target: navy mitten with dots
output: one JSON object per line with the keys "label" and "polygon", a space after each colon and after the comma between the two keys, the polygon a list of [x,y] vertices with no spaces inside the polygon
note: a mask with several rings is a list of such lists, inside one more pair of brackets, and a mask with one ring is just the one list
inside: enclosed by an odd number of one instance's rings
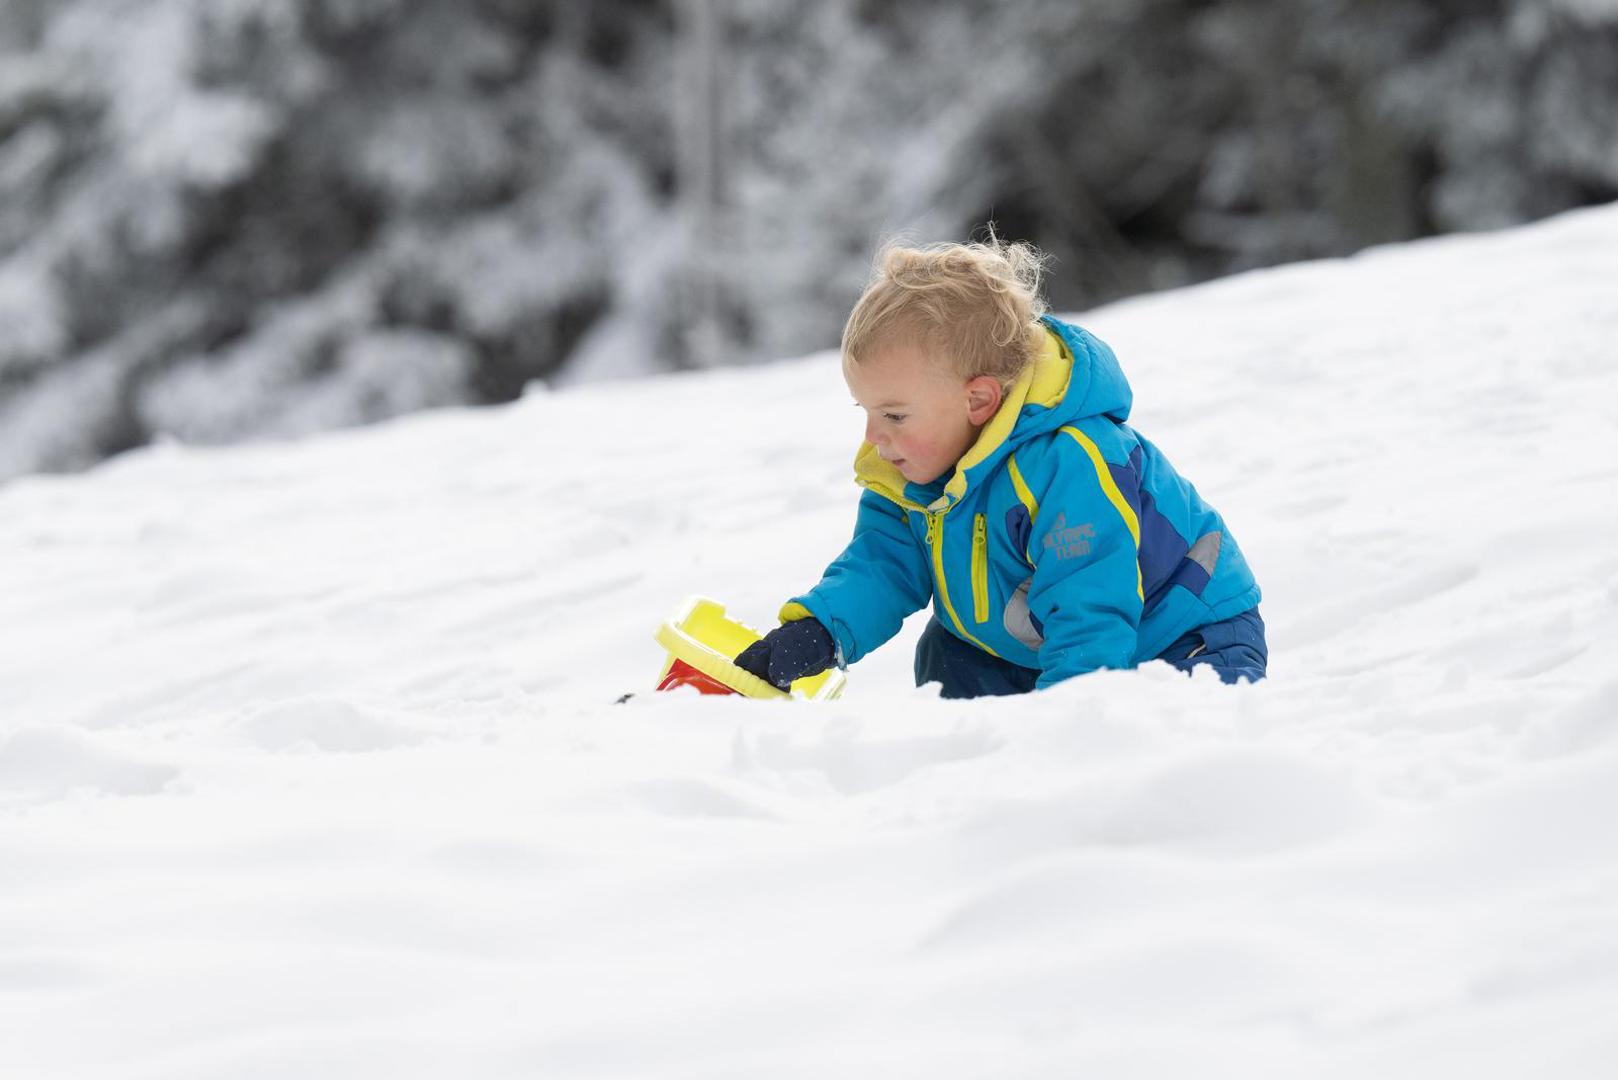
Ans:
{"label": "navy mitten with dots", "polygon": [[735,664],[782,690],[788,690],[794,680],[819,673],[834,665],[836,658],[836,645],[829,631],[816,618],[808,617],[783,624],[746,648],[735,659]]}

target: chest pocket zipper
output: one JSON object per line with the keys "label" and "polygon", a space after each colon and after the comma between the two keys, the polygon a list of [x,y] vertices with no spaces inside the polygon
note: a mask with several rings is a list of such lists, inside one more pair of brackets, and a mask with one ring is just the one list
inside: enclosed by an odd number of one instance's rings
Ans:
{"label": "chest pocket zipper", "polygon": [[988,570],[987,543],[987,527],[985,514],[975,514],[972,549],[971,577],[974,605],[974,618],[976,623],[985,623],[989,617]]}

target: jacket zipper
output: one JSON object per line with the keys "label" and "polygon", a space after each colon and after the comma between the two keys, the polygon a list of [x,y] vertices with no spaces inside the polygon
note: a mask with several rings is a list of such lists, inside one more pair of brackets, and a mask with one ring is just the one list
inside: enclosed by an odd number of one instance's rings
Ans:
{"label": "jacket zipper", "polygon": [[972,582],[975,622],[979,624],[986,622],[989,616],[988,574],[987,557],[987,533],[986,516],[980,513],[975,515],[972,552]]}
{"label": "jacket zipper", "polygon": [[945,512],[925,512],[927,527],[927,537],[932,553],[938,597],[947,613],[962,637],[991,655],[998,657],[998,653],[968,632],[955,610],[950,600],[944,571],[942,518]]}

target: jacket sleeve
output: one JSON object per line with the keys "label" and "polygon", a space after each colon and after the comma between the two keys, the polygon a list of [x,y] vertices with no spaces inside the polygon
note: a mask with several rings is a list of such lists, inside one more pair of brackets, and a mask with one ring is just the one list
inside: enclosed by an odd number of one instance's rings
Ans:
{"label": "jacket sleeve", "polygon": [[786,603],[779,616],[786,622],[812,615],[828,628],[837,644],[839,665],[852,664],[897,634],[905,618],[926,605],[932,597],[932,580],[926,554],[910,528],[903,509],[882,496],[866,490],[860,500],[853,538],[843,552],[827,567],[818,586]]}
{"label": "jacket sleeve", "polygon": [[1074,676],[1103,668],[1129,668],[1133,663],[1143,602],[1138,557],[1138,514],[1120,490],[1095,444],[1064,429],[1050,447],[1051,478],[1039,503],[1030,538],[1034,569],[1027,600],[1031,612],[1039,622],[1044,640],[1038,652],[1042,671],[1035,687],[1044,688]]}

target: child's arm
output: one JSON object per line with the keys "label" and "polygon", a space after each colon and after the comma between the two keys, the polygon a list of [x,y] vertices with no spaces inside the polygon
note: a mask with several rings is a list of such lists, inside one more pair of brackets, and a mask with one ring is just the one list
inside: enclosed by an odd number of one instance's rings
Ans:
{"label": "child's arm", "polygon": [[1119,487],[1095,443],[1073,427],[1056,434],[1045,463],[1048,473],[1030,534],[1034,571],[1028,595],[1029,609],[1041,624],[1044,640],[1038,652],[1042,672],[1035,686],[1039,688],[1101,668],[1129,668],[1134,659],[1143,600],[1138,559],[1139,539],[1138,513]]}
{"label": "child's arm", "polygon": [[853,538],[843,552],[827,568],[818,584],[806,594],[793,598],[780,611],[784,623],[811,616],[819,620],[831,633],[837,645],[839,665],[851,664],[895,636],[906,617],[925,606],[932,597],[932,580],[927,557],[908,524],[905,511],[886,498],[866,490],[860,500]]}

